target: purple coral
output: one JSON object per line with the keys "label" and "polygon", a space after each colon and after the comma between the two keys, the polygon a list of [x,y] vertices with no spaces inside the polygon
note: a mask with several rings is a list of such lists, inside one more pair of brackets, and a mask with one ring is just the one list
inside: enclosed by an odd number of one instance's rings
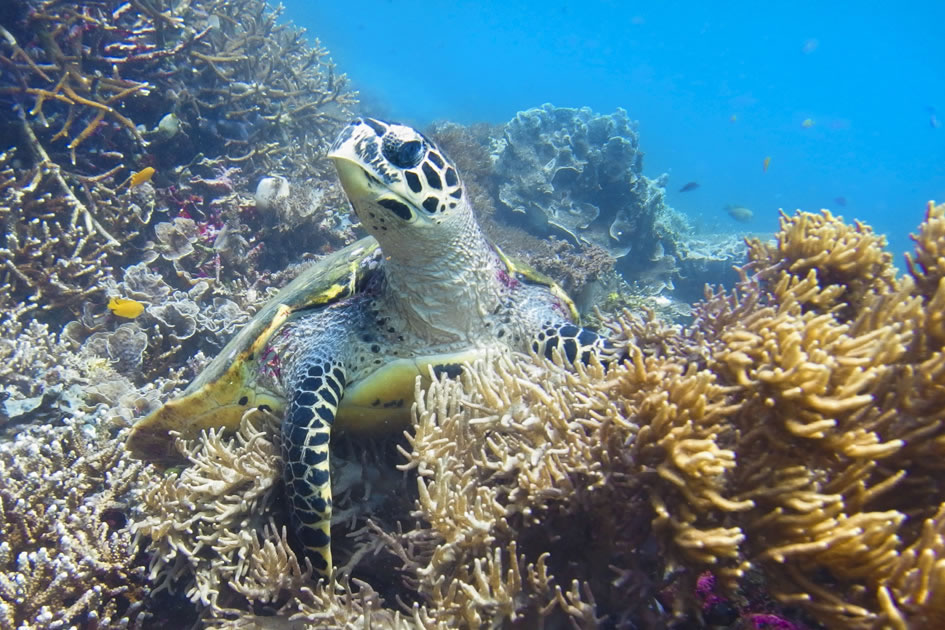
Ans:
{"label": "purple coral", "polygon": [[750,622],[755,630],[804,630],[804,627],[775,614],[767,612],[757,613],[741,609],[731,600],[716,593],[717,581],[716,576],[710,571],[705,571],[697,578],[695,588],[695,595],[702,605],[701,610],[705,622],[712,625],[729,626],[739,619]]}
{"label": "purple coral", "polygon": [[753,613],[745,616],[753,625],[751,626],[757,630],[803,630],[801,626],[784,619],[780,616],[768,613]]}

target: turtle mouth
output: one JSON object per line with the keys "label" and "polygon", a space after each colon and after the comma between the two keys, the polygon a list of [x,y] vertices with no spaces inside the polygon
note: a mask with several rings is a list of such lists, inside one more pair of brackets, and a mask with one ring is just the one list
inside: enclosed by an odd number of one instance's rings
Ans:
{"label": "turtle mouth", "polygon": [[358,218],[364,226],[374,233],[386,231],[399,221],[413,224],[421,214],[412,203],[383,183],[377,177],[357,163],[342,157],[330,157],[334,162],[343,188]]}

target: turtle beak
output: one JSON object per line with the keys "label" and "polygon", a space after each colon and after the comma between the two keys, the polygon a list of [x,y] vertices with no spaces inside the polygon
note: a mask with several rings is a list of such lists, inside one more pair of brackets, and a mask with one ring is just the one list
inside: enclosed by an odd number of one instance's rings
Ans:
{"label": "turtle beak", "polygon": [[334,164],[338,173],[342,185],[348,197],[353,201],[357,199],[378,194],[377,184],[371,181],[364,167],[365,159],[363,155],[366,147],[376,148],[378,141],[374,130],[359,118],[344,128],[332,145],[327,156]]}
{"label": "turtle beak", "polygon": [[372,186],[372,182],[368,179],[366,171],[362,168],[358,162],[342,157],[334,155],[328,155],[334,164],[342,186],[348,198],[352,201],[366,197],[373,197],[377,195],[376,185]]}

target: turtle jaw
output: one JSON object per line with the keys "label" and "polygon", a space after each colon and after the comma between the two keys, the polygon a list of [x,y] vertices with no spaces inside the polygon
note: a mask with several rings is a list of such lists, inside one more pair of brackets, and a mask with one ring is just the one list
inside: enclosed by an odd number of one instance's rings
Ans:
{"label": "turtle jaw", "polygon": [[360,221],[367,227],[382,227],[386,230],[384,217],[391,212],[408,224],[415,223],[421,215],[415,206],[382,183],[362,167],[359,163],[344,156],[333,153],[328,155],[335,165],[340,182]]}

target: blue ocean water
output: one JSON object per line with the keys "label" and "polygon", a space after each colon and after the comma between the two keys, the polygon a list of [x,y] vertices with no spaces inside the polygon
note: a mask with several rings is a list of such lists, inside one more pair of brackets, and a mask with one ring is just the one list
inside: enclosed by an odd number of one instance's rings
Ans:
{"label": "blue ocean water", "polygon": [[[647,176],[671,173],[666,200],[706,229],[769,232],[777,227],[777,209],[830,210],[849,219],[861,219],[887,235],[899,263],[929,199],[945,200],[945,36],[945,4],[939,0],[906,3],[870,2],[681,2],[647,3],[616,1],[476,2],[459,0],[441,4],[411,0],[382,1],[284,0],[287,17],[320,39],[362,93],[365,112],[421,126],[434,120],[503,123],[522,110],[549,102],[559,106],[587,106],[604,115],[621,106],[638,122]],[[736,224],[722,209],[728,204],[744,205],[755,212],[752,224]],[[701,186],[685,194],[677,191],[690,180]]]}

